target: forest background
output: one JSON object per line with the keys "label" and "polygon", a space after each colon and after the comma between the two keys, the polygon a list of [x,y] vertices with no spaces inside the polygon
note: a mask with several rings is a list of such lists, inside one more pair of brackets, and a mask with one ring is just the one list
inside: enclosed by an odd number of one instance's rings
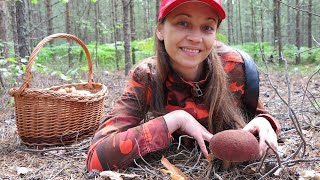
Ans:
{"label": "forest background", "polygon": [[[94,80],[103,83],[108,87],[109,91],[105,107],[107,112],[123,90],[126,80],[126,76],[132,66],[147,57],[154,55],[154,29],[156,25],[160,0],[4,0],[0,0],[0,178],[22,177],[15,167],[29,167],[29,174],[22,176],[28,179],[43,178],[60,178],[84,177],[84,162],[89,144],[89,140],[74,148],[43,151],[28,150],[19,140],[15,123],[14,106],[14,99],[7,94],[10,88],[21,85],[23,75],[26,70],[28,59],[35,46],[44,38],[55,33],[66,33],[74,35],[83,41],[87,46],[93,59]],[[256,173],[248,177],[246,168],[231,172],[211,172],[206,163],[198,159],[200,151],[189,151],[187,162],[193,167],[179,166],[189,176],[203,177],[205,173],[209,180],[218,177],[228,179],[237,177],[251,179],[252,177],[259,178],[273,174],[272,179],[291,177],[295,179],[311,171],[314,177],[320,173],[319,161],[320,145],[319,135],[320,102],[320,0],[222,0],[228,17],[222,24],[219,31],[218,39],[234,47],[244,50],[253,57],[259,68],[261,79],[261,94],[268,108],[283,126],[282,143],[279,149],[283,152],[280,156],[279,165],[271,170],[264,166],[265,173],[257,172],[255,168],[248,168]],[[88,64],[82,48],[76,43],[68,39],[55,39],[42,48],[38,54],[32,70],[33,78],[32,87],[46,88],[56,85],[87,81]],[[159,178],[159,170],[151,171],[147,165],[145,169],[133,169],[134,174],[139,172],[150,179]],[[276,176],[274,171],[285,167],[289,167]],[[301,158],[295,158],[298,153],[307,154]],[[170,156],[172,160],[176,160],[176,156]],[[277,162],[276,158],[272,156],[273,162]],[[159,163],[151,166],[158,167]],[[306,163],[295,166],[302,162]]]}
{"label": "forest background", "polygon": [[[132,65],[138,61],[148,56],[154,55],[153,39],[154,29],[156,25],[160,0],[145,1],[141,0],[107,0],[103,1],[91,0],[17,0],[0,0],[0,40],[1,74],[0,78],[2,87],[16,85],[16,81],[13,77],[21,74],[28,57],[39,41],[52,34],[62,32],[75,35],[87,44],[93,58],[96,68],[100,70],[112,71],[124,69],[126,75]],[[255,1],[223,0],[228,19],[222,23],[218,37],[222,41],[246,51],[258,62],[262,60],[262,55],[269,61],[283,63],[284,57],[291,64],[302,64],[306,69],[305,64],[319,63],[320,52],[319,48],[320,30],[320,5],[319,0],[288,0],[284,1],[276,0],[271,1],[261,0]],[[67,69],[74,68],[66,74],[57,72],[63,78],[70,81],[69,75],[79,70],[85,70],[85,64],[83,52],[74,42],[63,40],[55,42],[50,42],[50,46],[45,47],[38,55],[37,64],[39,70],[43,70],[45,65],[48,72],[55,72],[52,63],[61,65],[57,60],[63,61],[68,64]],[[73,64],[81,64],[76,66]]]}

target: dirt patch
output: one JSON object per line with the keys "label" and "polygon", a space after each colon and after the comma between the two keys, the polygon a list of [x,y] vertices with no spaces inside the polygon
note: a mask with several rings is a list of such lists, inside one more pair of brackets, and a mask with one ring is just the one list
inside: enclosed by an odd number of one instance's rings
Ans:
{"label": "dirt patch", "polygon": [[[265,73],[261,73],[261,86],[260,95],[264,101],[265,105],[280,122],[283,130],[279,138],[279,146],[278,157],[282,164],[280,169],[276,168],[278,165],[278,158],[274,155],[268,156],[260,168],[261,161],[243,163],[230,170],[221,170],[221,161],[216,159],[212,163],[204,159],[199,148],[195,146],[191,147],[184,147],[177,142],[172,144],[168,149],[151,154],[146,156],[142,159],[137,160],[133,166],[124,171],[118,171],[123,173],[140,175],[137,179],[170,179],[169,176],[161,173],[162,165],[160,160],[163,155],[191,179],[258,179],[269,173],[271,174],[266,179],[297,179],[304,176],[306,179],[310,179],[320,172],[320,132],[319,128],[320,118],[320,73],[312,77],[295,74],[290,74],[290,84],[289,87],[285,75],[278,73],[274,73],[269,77],[277,92],[273,89]],[[62,147],[46,147],[42,149],[26,146],[21,143],[16,129],[14,110],[12,106],[12,101],[6,92],[0,98],[0,179],[85,179],[94,177],[98,174],[85,172],[85,160],[91,137],[68,146]],[[121,94],[126,83],[125,77],[119,74],[95,73],[95,81],[103,83],[108,87],[109,91],[105,106],[106,112],[109,112],[115,101]],[[291,158],[298,150],[302,142],[306,143],[305,156],[300,157],[303,151],[303,147],[295,158]],[[302,129],[300,134],[296,129],[297,124],[291,118],[296,119]],[[291,107],[293,114],[289,115],[289,110],[288,105]],[[275,172],[269,172],[273,169],[279,169]],[[98,179],[104,179],[101,177],[95,177]]]}

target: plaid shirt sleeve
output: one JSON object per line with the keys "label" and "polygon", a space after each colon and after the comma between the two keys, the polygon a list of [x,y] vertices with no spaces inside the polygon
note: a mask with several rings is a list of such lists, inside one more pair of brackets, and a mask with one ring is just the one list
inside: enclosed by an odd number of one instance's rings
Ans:
{"label": "plaid shirt sleeve", "polygon": [[141,114],[144,114],[142,103],[149,103],[144,101],[149,101],[151,93],[149,89],[147,99],[143,99],[144,85],[143,77],[147,77],[149,72],[147,66],[141,66],[136,68],[131,74],[130,78],[124,91],[120,98],[116,102],[112,111],[107,115],[95,134],[86,161],[88,170],[91,171],[95,169],[100,171],[114,169],[122,169],[133,163],[134,159],[138,159],[148,153],[163,149],[169,146],[170,142],[170,137],[167,126],[162,116],[149,120],[148,122],[142,123],[143,118]]}

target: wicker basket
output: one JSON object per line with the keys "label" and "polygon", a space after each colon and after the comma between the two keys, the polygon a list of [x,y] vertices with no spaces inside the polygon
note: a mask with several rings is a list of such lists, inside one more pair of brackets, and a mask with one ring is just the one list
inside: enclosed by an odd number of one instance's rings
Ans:
{"label": "wicker basket", "polygon": [[[72,35],[62,33],[58,33],[47,37],[40,42],[35,48],[30,57],[27,65],[26,72],[23,77],[23,84],[19,87],[10,89],[9,94],[14,97],[15,105],[16,121],[19,135],[23,143],[27,145],[55,145],[68,144],[92,135],[98,126],[104,109],[104,101],[107,94],[107,87],[101,84],[93,82],[92,65],[91,57],[85,44],[79,39]],[[31,70],[37,55],[45,43],[56,38],[65,38],[74,40],[84,49],[88,62],[89,69],[88,76],[88,83],[70,84],[43,89],[33,88],[29,87],[32,77]],[[72,86],[79,90],[85,90],[90,92],[92,94],[86,95],[79,95],[68,93],[56,91],[62,88],[71,88]]]}

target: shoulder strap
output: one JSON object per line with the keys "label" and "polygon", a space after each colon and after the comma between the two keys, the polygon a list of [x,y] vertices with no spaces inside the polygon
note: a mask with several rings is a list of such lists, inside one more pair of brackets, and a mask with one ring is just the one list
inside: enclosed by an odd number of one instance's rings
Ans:
{"label": "shoulder strap", "polygon": [[238,49],[234,49],[242,56],[244,62],[245,68],[245,83],[244,100],[245,112],[247,112],[249,119],[253,118],[256,114],[256,110],[258,102],[259,94],[259,81],[260,81],[259,77],[259,73],[257,69],[257,67],[254,61],[251,57],[250,55],[243,51]]}

